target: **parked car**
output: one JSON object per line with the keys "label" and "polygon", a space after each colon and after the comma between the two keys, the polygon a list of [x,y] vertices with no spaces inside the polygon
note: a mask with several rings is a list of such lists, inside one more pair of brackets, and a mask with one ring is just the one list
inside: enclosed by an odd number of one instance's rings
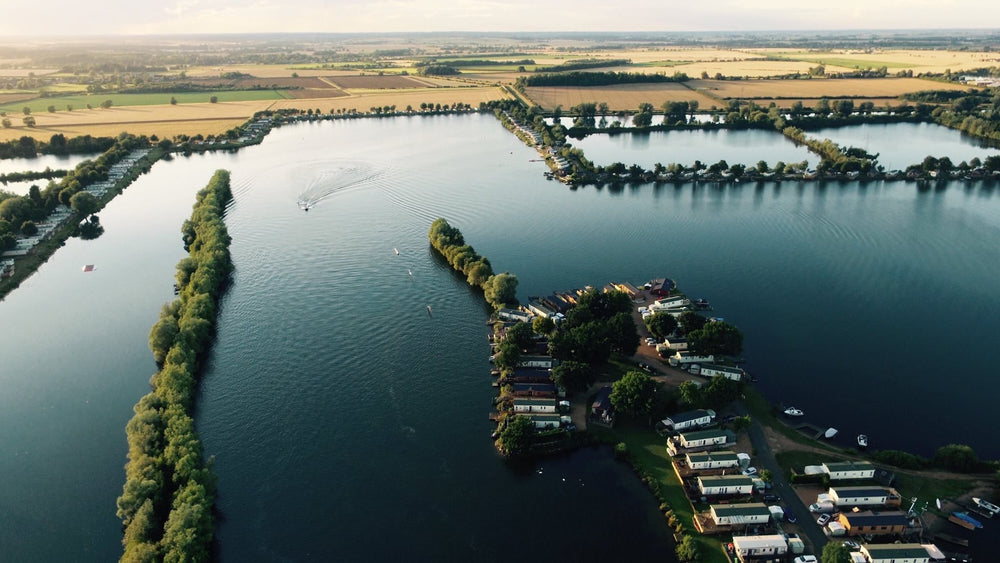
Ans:
{"label": "parked car", "polygon": [[817,520],[817,523],[822,526],[827,524],[831,519],[831,515],[829,514],[821,514]]}
{"label": "parked car", "polygon": [[794,514],[790,512],[786,512],[785,517],[786,521],[793,524],[797,522],[797,518]]}
{"label": "parked car", "polygon": [[755,467],[748,467],[742,471],[743,475],[750,476],[757,475],[758,471]]}
{"label": "parked car", "polygon": [[764,502],[776,502],[780,501],[780,497],[778,495],[771,493],[764,493],[763,498]]}
{"label": "parked car", "polygon": [[817,563],[817,559],[815,555],[802,555],[794,559],[794,563]]}
{"label": "parked car", "polygon": [[861,547],[861,544],[855,541],[849,540],[843,541],[843,545],[852,551],[860,551]]}

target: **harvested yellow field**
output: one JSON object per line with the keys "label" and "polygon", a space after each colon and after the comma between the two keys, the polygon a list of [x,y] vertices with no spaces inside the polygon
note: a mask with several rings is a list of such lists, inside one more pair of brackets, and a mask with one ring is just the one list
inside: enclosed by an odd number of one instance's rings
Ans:
{"label": "harvested yellow field", "polygon": [[657,109],[664,101],[685,101],[696,100],[702,109],[707,109],[714,105],[720,105],[720,102],[702,93],[690,89],[679,83],[658,83],[654,84],[632,84],[586,87],[527,87],[527,97],[547,111],[559,106],[566,110],[581,103],[598,102],[608,103],[610,110],[637,110],[640,103],[652,103]]}
{"label": "harvested yellow field", "polygon": [[[808,74],[809,68],[815,66],[815,63],[796,61],[755,60],[751,59],[740,61],[706,62],[700,62],[672,67],[666,70],[673,72],[683,72],[693,78],[700,77],[704,71],[710,76],[714,76],[718,73],[728,77],[767,77],[794,74]],[[845,72],[851,69],[832,66],[827,66],[828,72]]]}
{"label": "harvested yellow field", "polygon": [[380,90],[360,95],[356,94],[344,97],[296,100],[292,99],[274,101],[271,109],[285,109],[294,108],[303,110],[312,109],[319,109],[324,112],[337,109],[367,111],[372,107],[396,106],[397,111],[403,110],[408,106],[418,109],[421,103],[445,104],[464,103],[476,108],[480,103],[510,97],[498,87],[474,87],[472,88],[446,88],[406,89],[391,91]]}
{"label": "harvested yellow field", "polygon": [[849,50],[803,51],[792,51],[785,49],[751,49],[747,52],[791,58],[817,63],[829,61],[840,66],[878,68],[886,65],[891,73],[903,67],[916,73],[942,73],[949,69],[954,72],[965,69],[997,66],[1000,62],[1000,54],[993,52],[980,52],[933,50],[875,50],[871,51]]}
{"label": "harvested yellow field", "polygon": [[848,97],[861,97],[894,98],[906,93],[924,90],[965,90],[969,87],[951,83],[945,83],[914,78],[854,79],[816,79],[760,80],[738,80],[728,81],[706,80],[694,80],[687,83],[693,88],[726,99],[741,98],[746,99]]}
{"label": "harvested yellow field", "polygon": [[0,77],[21,78],[32,76],[39,76],[57,73],[59,69],[27,68],[0,68]]}
{"label": "harvested yellow field", "polygon": [[96,136],[116,135],[124,131],[140,134],[153,134],[171,136],[182,133],[190,135],[199,134],[219,134],[247,120],[256,112],[266,109],[272,104],[273,100],[254,101],[160,105],[114,107],[107,109],[78,110],[70,112],[40,113],[32,114],[36,121],[35,128],[22,127],[20,118],[11,119],[15,127],[0,130],[0,139],[18,138],[26,134],[38,138],[47,138],[56,133],[72,136],[88,134]]}

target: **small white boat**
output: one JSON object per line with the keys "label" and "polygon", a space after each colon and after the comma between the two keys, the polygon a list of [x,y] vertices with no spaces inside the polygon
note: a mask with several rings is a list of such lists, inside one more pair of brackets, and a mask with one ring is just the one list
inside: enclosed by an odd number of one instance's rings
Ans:
{"label": "small white boat", "polygon": [[981,509],[993,515],[1000,514],[1000,507],[992,503],[977,497],[973,497],[972,499],[975,504]]}
{"label": "small white boat", "polygon": [[857,445],[860,447],[864,448],[868,447],[869,441],[868,443],[868,438],[865,434],[861,434],[857,436]]}
{"label": "small white boat", "polygon": [[395,255],[399,255],[399,253],[398,249],[394,247],[393,250],[395,254]]}
{"label": "small white boat", "polygon": [[432,315],[432,309],[430,305],[427,305],[426,308],[429,315]]}
{"label": "small white boat", "polygon": [[783,411],[786,416],[797,417],[804,416],[804,412],[798,408],[792,407],[788,407]]}
{"label": "small white boat", "polygon": [[824,437],[828,439],[832,439],[838,432],[839,431],[835,428],[831,427],[824,432]]}

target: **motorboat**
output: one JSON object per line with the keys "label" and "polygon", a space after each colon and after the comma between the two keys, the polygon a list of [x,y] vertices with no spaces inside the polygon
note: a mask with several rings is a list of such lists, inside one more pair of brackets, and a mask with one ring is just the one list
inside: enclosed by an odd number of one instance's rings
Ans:
{"label": "motorboat", "polygon": [[838,431],[836,428],[830,427],[824,432],[824,437],[827,439],[831,439],[837,435]]}
{"label": "motorboat", "polygon": [[868,437],[863,434],[861,434],[857,436],[857,445],[862,448],[864,448],[868,447],[869,443]]}
{"label": "motorboat", "polygon": [[799,417],[804,416],[804,412],[798,408],[792,407],[788,407],[783,411],[786,416],[795,417]]}
{"label": "motorboat", "polygon": [[973,497],[972,499],[976,506],[990,514],[996,516],[994,515],[1000,514],[1000,507],[992,503],[977,497]]}

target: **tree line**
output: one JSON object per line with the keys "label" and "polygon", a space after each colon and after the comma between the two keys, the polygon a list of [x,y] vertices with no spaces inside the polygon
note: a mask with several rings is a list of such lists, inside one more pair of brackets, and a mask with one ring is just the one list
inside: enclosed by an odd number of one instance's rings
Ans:
{"label": "tree line", "polygon": [[631,64],[631,59],[578,59],[576,60],[571,60],[561,64],[538,69],[537,72],[561,72],[581,70],[594,68],[623,66]]}
{"label": "tree line", "polygon": [[517,303],[516,290],[518,281],[516,276],[506,272],[494,275],[490,261],[476,252],[471,245],[466,244],[463,235],[458,229],[453,227],[442,217],[432,223],[428,235],[432,247],[446,259],[455,271],[464,275],[469,285],[482,289],[487,300],[495,309]]}
{"label": "tree line", "polygon": [[21,196],[0,190],[0,250],[12,249],[16,244],[16,235],[33,236],[37,223],[46,219],[59,204],[71,207],[81,219],[99,210],[101,203],[97,198],[83,189],[88,185],[106,179],[109,168],[135,148],[148,146],[149,142],[146,137],[136,137],[125,135],[116,140],[104,153],[95,159],[82,162],[73,170],[66,173],[59,182],[50,182],[44,189],[32,185],[28,194]]}
{"label": "tree line", "polygon": [[48,142],[37,140],[29,136],[22,136],[20,139],[0,142],[0,159],[15,158],[33,158],[40,154],[53,154],[58,155],[88,153],[103,152],[115,145],[116,139],[109,137],[93,137],[89,135],[84,135],[67,139],[63,134],[53,134]]}
{"label": "tree line", "polygon": [[54,170],[48,167],[44,170],[40,171],[12,172],[0,174],[0,183],[6,184],[9,182],[14,182],[29,181],[41,179],[51,179],[64,177],[69,172],[60,169]]}
{"label": "tree line", "polygon": [[126,428],[129,448],[123,492],[117,500],[117,516],[123,521],[123,561],[153,561],[180,562],[209,560],[214,528],[212,512],[215,492],[215,476],[203,460],[202,447],[191,416],[200,367],[214,333],[218,302],[232,269],[229,247],[231,240],[223,219],[227,203],[232,199],[228,171],[219,170],[198,194],[191,217],[182,226],[183,243],[190,254],[178,263],[176,277],[179,297],[162,308],[159,319],[152,327],[149,344],[160,370],[150,379],[153,391],[140,399]]}

